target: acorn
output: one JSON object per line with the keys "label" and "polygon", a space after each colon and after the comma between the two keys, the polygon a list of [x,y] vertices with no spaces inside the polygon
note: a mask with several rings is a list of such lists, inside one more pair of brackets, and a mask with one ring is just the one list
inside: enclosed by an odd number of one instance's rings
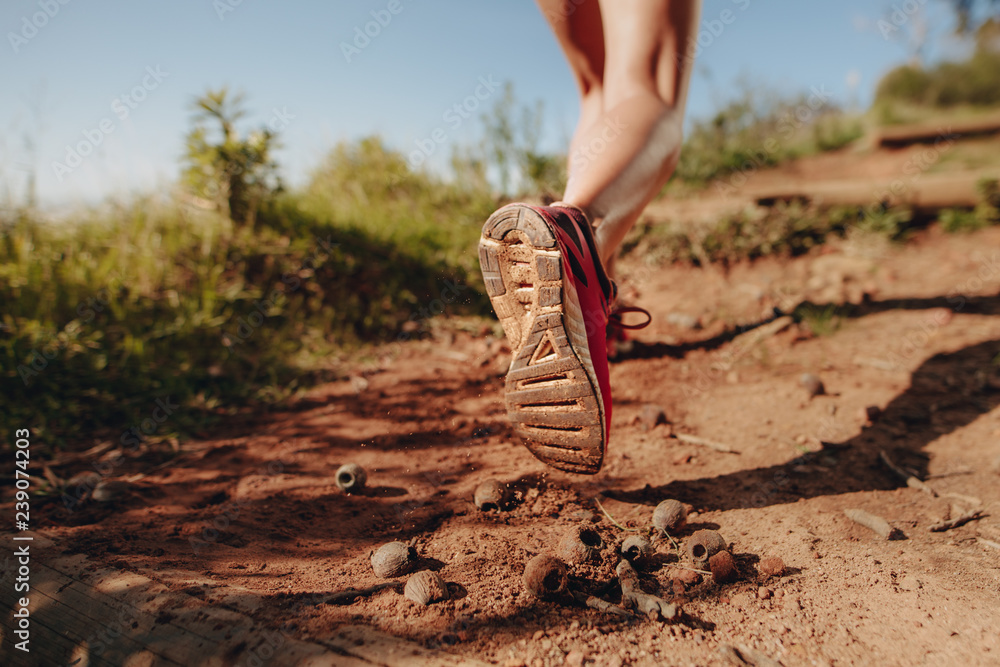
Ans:
{"label": "acorn", "polygon": [[416,564],[417,556],[415,549],[402,542],[394,541],[381,546],[371,555],[371,562],[373,570],[378,577],[385,578],[391,578],[401,576],[411,571]]}
{"label": "acorn", "polygon": [[367,480],[367,476],[366,472],[360,465],[353,463],[348,463],[340,467],[335,474],[335,480],[338,487],[346,493],[358,492],[364,487]]}
{"label": "acorn", "polygon": [[700,569],[705,569],[710,558],[717,553],[726,549],[726,542],[718,532],[711,530],[699,530],[694,533],[688,541],[687,546],[688,553],[696,567]]}
{"label": "acorn", "polygon": [[581,563],[600,560],[600,550],[603,546],[603,541],[597,531],[582,525],[576,525],[569,530],[559,544],[559,555],[569,563]]}
{"label": "acorn", "polygon": [[650,542],[645,536],[639,535],[631,535],[623,541],[621,548],[621,553],[623,557],[635,565],[645,564],[651,559],[655,552],[654,548]]}
{"label": "acorn", "polygon": [[534,557],[526,565],[523,576],[523,582],[526,590],[535,597],[541,599],[555,599],[561,596],[566,590],[568,583],[566,565],[559,559],[549,555],[542,554]]}
{"label": "acorn", "polygon": [[481,511],[498,511],[504,509],[507,503],[507,485],[493,478],[484,481],[477,486],[474,493],[474,503]]}
{"label": "acorn", "polygon": [[681,527],[686,523],[687,515],[687,511],[683,504],[676,500],[672,499],[668,499],[659,503],[655,509],[653,515],[653,524],[656,529],[660,531],[669,533],[675,531]]}
{"label": "acorn", "polygon": [[734,559],[729,551],[721,550],[711,556],[708,560],[709,567],[712,573],[713,580],[717,583],[726,583],[736,578],[737,572]]}
{"label": "acorn", "polygon": [[404,595],[409,599],[419,604],[426,606],[434,602],[448,599],[449,593],[446,583],[437,573],[427,570],[423,570],[410,576],[407,581],[404,588]]}

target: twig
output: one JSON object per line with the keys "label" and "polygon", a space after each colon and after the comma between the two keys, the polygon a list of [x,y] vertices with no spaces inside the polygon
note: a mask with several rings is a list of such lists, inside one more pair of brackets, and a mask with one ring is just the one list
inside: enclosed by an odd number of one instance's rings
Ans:
{"label": "twig", "polygon": [[974,506],[982,506],[983,504],[982,500],[978,498],[961,494],[949,492],[944,494],[943,493],[943,497],[954,498],[962,501]]}
{"label": "twig", "polygon": [[349,589],[335,592],[323,600],[323,603],[330,604],[349,604],[354,602],[357,598],[369,596],[382,590],[389,588],[394,588],[398,590],[402,584],[399,582],[388,582],[374,585],[370,587],[362,589]]}
{"label": "twig", "polygon": [[1000,543],[980,537],[977,537],[977,541],[981,544],[988,547],[995,549],[1000,550]]}
{"label": "twig", "polygon": [[879,457],[886,466],[906,483],[908,487],[918,489],[934,497],[938,496],[937,492],[921,480],[912,475],[895,465],[884,451],[880,451]]}
{"label": "twig", "polygon": [[932,525],[928,528],[932,532],[943,532],[963,525],[973,520],[981,518],[982,509],[976,509],[967,512],[953,519],[939,522]]}
{"label": "twig", "polygon": [[884,519],[859,509],[848,509],[843,511],[847,517],[853,521],[871,530],[887,540],[893,540],[906,539],[906,536],[899,530],[893,527]]}
{"label": "twig", "polygon": [[576,601],[593,609],[625,618],[633,618],[634,614],[620,607],[598,597],[588,595],[579,591],[573,590],[572,594]]}
{"label": "twig", "polygon": [[622,606],[628,608],[635,608],[652,620],[660,618],[667,621],[679,619],[681,612],[680,607],[676,604],[668,602],[658,597],[642,592],[639,587],[638,575],[628,562],[622,559],[616,568],[622,591]]}
{"label": "twig", "polygon": [[671,567],[675,569],[680,569],[697,573],[710,576],[712,574],[711,572],[695,568],[692,568],[675,564],[671,564]]}
{"label": "twig", "polygon": [[724,453],[739,454],[740,452],[731,448],[726,445],[705,439],[692,435],[681,433],[673,434],[677,439],[687,443],[706,447]]}

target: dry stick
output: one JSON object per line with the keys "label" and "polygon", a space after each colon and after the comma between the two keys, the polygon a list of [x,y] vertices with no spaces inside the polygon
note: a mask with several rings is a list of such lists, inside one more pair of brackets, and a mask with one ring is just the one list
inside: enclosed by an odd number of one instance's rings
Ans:
{"label": "dry stick", "polygon": [[895,465],[884,451],[880,451],[879,457],[886,466],[906,483],[908,487],[918,489],[934,497],[938,496],[937,492],[921,480],[912,475]]}
{"label": "dry stick", "polygon": [[943,532],[963,525],[973,520],[981,518],[982,509],[976,509],[967,512],[953,519],[939,522],[932,525],[928,528],[932,532]]}
{"label": "dry stick", "polygon": [[620,607],[595,596],[588,595],[579,591],[573,590],[571,592],[576,601],[596,610],[611,614],[625,618],[633,618],[635,615]]}
{"label": "dry stick", "polygon": [[708,440],[692,435],[681,433],[677,433],[673,436],[683,442],[706,447],[724,453],[739,454],[740,452],[731,448],[726,445]]}
{"label": "dry stick", "polygon": [[399,582],[388,582],[374,585],[370,587],[362,589],[349,589],[335,592],[323,600],[323,603],[332,604],[349,604],[354,602],[357,598],[368,596],[388,588],[394,588],[398,590],[403,584]]}
{"label": "dry stick", "polygon": [[653,621],[659,618],[669,621],[679,619],[681,612],[680,607],[676,604],[668,602],[658,597],[642,592],[639,587],[638,575],[628,562],[622,559],[617,566],[616,571],[622,588],[622,605],[627,608],[634,607]]}
{"label": "dry stick", "polygon": [[962,501],[974,506],[982,506],[983,502],[981,499],[974,497],[956,493],[949,492],[943,494],[943,497],[954,498]]}
{"label": "dry stick", "polygon": [[848,518],[857,523],[868,528],[888,540],[893,540],[906,539],[906,536],[899,530],[890,526],[890,524],[882,518],[859,509],[848,509],[843,511]]}
{"label": "dry stick", "polygon": [[981,544],[985,546],[990,547],[994,549],[1000,550],[1000,543],[980,537],[977,537],[977,541]]}

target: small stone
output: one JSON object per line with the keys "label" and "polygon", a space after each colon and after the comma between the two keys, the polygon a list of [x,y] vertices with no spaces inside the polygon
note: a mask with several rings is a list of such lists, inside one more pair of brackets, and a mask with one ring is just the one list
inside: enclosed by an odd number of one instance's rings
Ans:
{"label": "small stone", "polygon": [[825,388],[823,383],[818,376],[810,373],[805,373],[801,375],[799,382],[801,386],[806,390],[810,398],[819,395],[825,394]]}
{"label": "small stone", "polygon": [[759,587],[757,594],[758,598],[762,600],[766,600],[771,598],[772,594],[771,590],[765,587]]}
{"label": "small stone", "polygon": [[736,578],[737,572],[734,559],[728,551],[723,550],[716,553],[709,558],[709,567],[712,573],[713,580],[717,583],[726,583]]}
{"label": "small stone", "polygon": [[534,641],[538,641],[542,639],[545,635],[545,634],[544,630],[537,630],[533,635],[532,640]]}
{"label": "small stone", "polygon": [[643,431],[648,431],[653,429],[660,424],[667,424],[668,420],[665,412],[662,407],[654,404],[646,404],[642,406],[639,416],[639,422]]}
{"label": "small stone", "polygon": [[578,650],[572,650],[566,655],[564,664],[570,667],[582,667],[585,660],[585,656],[583,652]]}
{"label": "small stone", "polygon": [[785,570],[785,565],[780,557],[771,556],[763,559],[760,563],[760,571],[764,574],[770,576],[781,576]]}
{"label": "small stone", "polygon": [[701,580],[701,576],[700,574],[689,569],[684,569],[676,568],[671,571],[671,576],[673,579],[681,581],[684,585],[697,585]]}

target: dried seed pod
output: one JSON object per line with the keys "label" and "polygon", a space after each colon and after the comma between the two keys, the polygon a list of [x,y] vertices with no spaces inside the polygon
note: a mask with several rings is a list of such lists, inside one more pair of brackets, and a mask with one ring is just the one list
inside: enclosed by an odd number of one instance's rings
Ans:
{"label": "dried seed pod", "polygon": [[562,539],[559,546],[559,553],[562,558],[571,563],[581,563],[600,560],[600,550],[603,546],[603,542],[596,530],[582,525],[578,525],[571,528]]}
{"label": "dried seed pod", "polygon": [[710,557],[708,561],[709,567],[712,573],[713,580],[717,583],[726,583],[736,578],[737,572],[734,559],[730,553],[725,550],[721,550]]}
{"label": "dried seed pod", "polygon": [[799,382],[806,391],[810,398],[819,395],[825,394],[825,388],[823,383],[819,377],[814,374],[809,373],[805,373],[800,376]]}
{"label": "dried seed pod", "polygon": [[785,565],[783,561],[780,557],[771,556],[764,559],[760,562],[759,568],[762,573],[769,576],[781,576],[785,570]]}
{"label": "dried seed pod", "polygon": [[353,463],[348,463],[340,467],[336,472],[335,479],[337,486],[343,491],[347,493],[358,492],[364,487],[367,480],[367,476],[366,472],[360,465]]}
{"label": "dried seed pod", "polygon": [[532,595],[540,599],[554,599],[560,597],[566,590],[568,584],[566,564],[552,556],[542,554],[534,557],[527,563],[523,576],[524,588]]}
{"label": "dried seed pod", "polygon": [[404,594],[408,599],[425,606],[437,601],[448,599],[449,593],[446,583],[437,573],[427,570],[423,570],[410,576],[404,587]]}
{"label": "dried seed pod", "polygon": [[687,546],[688,553],[697,568],[704,569],[708,564],[709,558],[713,555],[726,549],[726,542],[717,531],[709,530],[699,530],[694,533],[689,540]]}
{"label": "dried seed pod", "polygon": [[394,541],[381,546],[371,555],[371,564],[376,575],[382,578],[391,578],[404,575],[412,570],[417,560],[416,549],[402,542]]}
{"label": "dried seed pod", "polygon": [[687,518],[687,514],[686,509],[683,504],[676,500],[672,499],[668,499],[659,503],[655,509],[653,515],[653,525],[658,531],[672,532],[683,526]]}
{"label": "dried seed pod", "polygon": [[631,535],[623,541],[621,548],[621,555],[635,565],[645,564],[651,559],[655,552],[654,548],[650,542],[645,536],[639,535]]}
{"label": "dried seed pod", "polygon": [[474,503],[481,511],[499,511],[506,507],[508,498],[507,485],[495,479],[487,479],[478,485],[474,493]]}

